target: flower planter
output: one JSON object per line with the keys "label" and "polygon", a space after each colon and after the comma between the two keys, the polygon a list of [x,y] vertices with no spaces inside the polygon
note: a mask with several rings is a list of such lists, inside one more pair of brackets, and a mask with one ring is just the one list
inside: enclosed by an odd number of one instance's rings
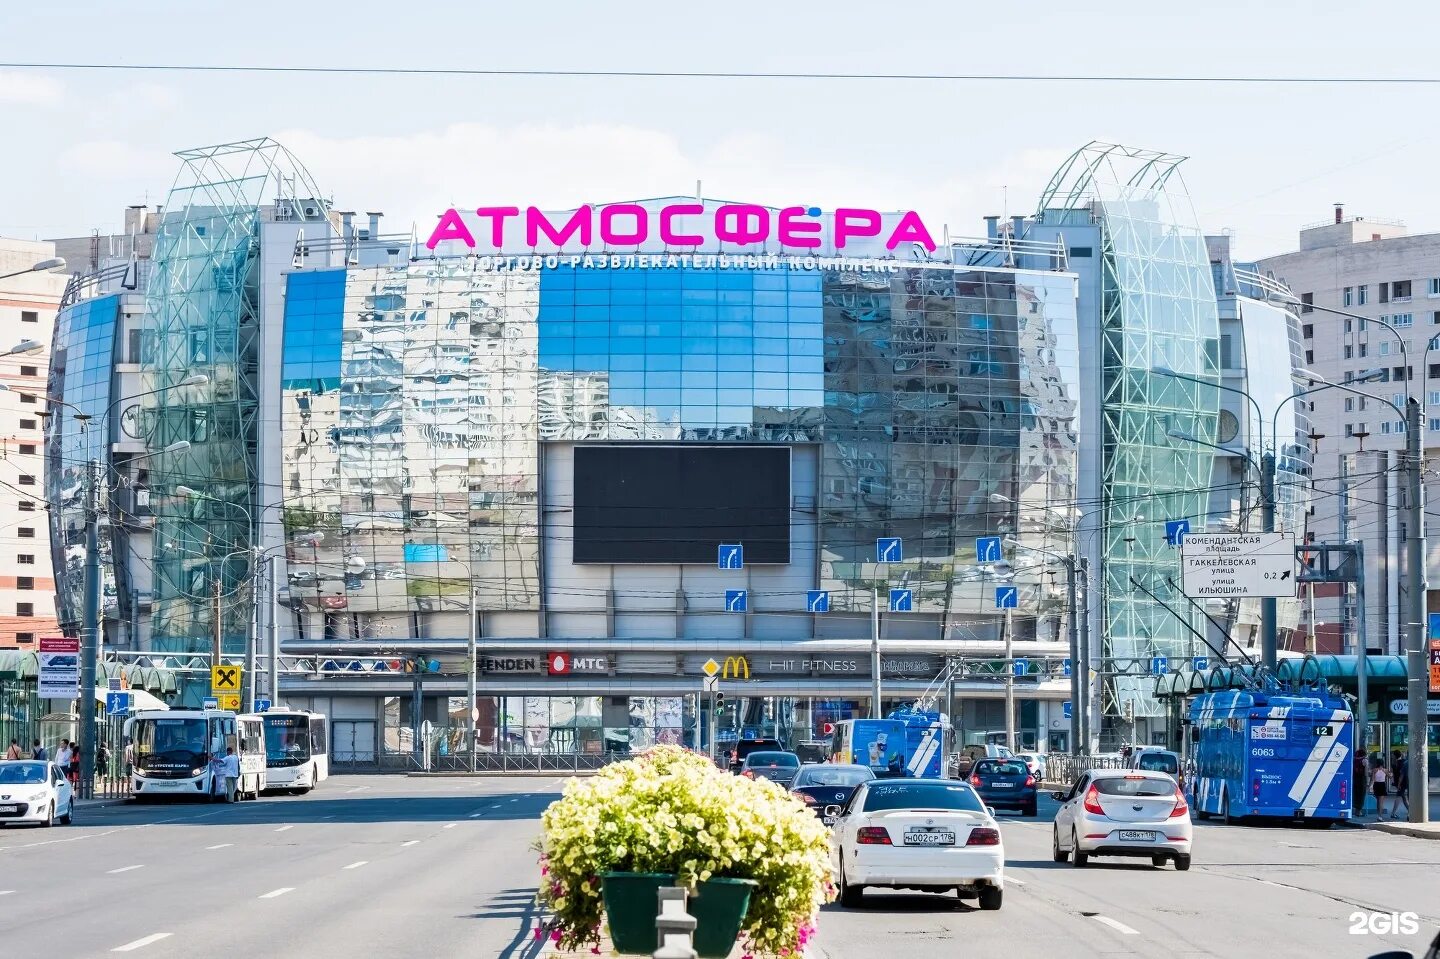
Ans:
{"label": "flower planter", "polygon": [[[609,872],[602,875],[602,894],[612,943],[619,953],[649,956],[657,949],[658,888],[675,884],[677,878],[673,874]],[[687,911],[697,922],[693,943],[700,959],[725,959],[733,949],[748,910],[751,893],[757,883],[747,879],[717,878],[699,883],[695,893],[687,901]]]}

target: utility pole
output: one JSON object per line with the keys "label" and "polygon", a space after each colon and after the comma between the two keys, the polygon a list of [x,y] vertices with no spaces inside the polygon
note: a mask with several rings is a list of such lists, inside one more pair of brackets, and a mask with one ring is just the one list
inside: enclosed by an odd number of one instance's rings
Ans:
{"label": "utility pole", "polygon": [[251,600],[250,621],[247,627],[244,668],[242,679],[243,698],[242,703],[245,713],[255,713],[257,649],[260,620],[260,595],[263,590],[261,566],[264,557],[260,550],[252,548],[250,556],[251,588]]}
{"label": "utility pole", "polygon": [[1365,611],[1366,596],[1365,589],[1364,541],[1355,541],[1355,545],[1359,574],[1356,584],[1356,594],[1358,609],[1355,645],[1357,668],[1357,715],[1356,750],[1363,755],[1368,751],[1368,635]]}
{"label": "utility pole", "polygon": [[1419,399],[1411,395],[1406,401],[1406,447],[1408,494],[1408,582],[1410,606],[1409,643],[1407,653],[1409,797],[1410,821],[1422,823],[1429,821],[1427,720],[1428,716],[1428,665],[1426,651],[1428,608],[1427,598],[1428,586],[1422,450],[1423,409]]}
{"label": "utility pole", "polygon": [[1079,643],[1080,657],[1074,670],[1080,677],[1079,698],[1072,708],[1072,716],[1078,719],[1078,738],[1081,754],[1089,754],[1090,748],[1092,709],[1092,694],[1090,674],[1091,640],[1089,611],[1091,606],[1090,597],[1089,557],[1082,555],[1079,560],[1078,584],[1083,608],[1079,615],[1080,623]]}
{"label": "utility pole", "polygon": [[84,582],[81,668],[79,698],[79,733],[82,757],[80,780],[80,798],[92,798],[94,785],[95,727],[95,685],[102,627],[100,601],[99,508],[98,499],[99,463],[92,459],[86,464],[87,487]]}
{"label": "utility pole", "polygon": [[213,621],[212,640],[212,666],[221,665],[223,652],[222,643],[222,626],[221,621],[222,603],[221,580],[218,571],[213,576],[212,617]]}
{"label": "utility pole", "polygon": [[275,612],[277,590],[274,554],[266,554],[264,563],[265,585],[265,598],[268,663],[268,690],[273,707],[280,708],[280,691],[278,635]]}
{"label": "utility pole", "polygon": [[1080,755],[1078,733],[1080,726],[1082,675],[1087,668],[1080,658],[1079,623],[1080,614],[1077,590],[1077,559],[1073,554],[1065,558],[1067,601],[1069,616],[1068,630],[1069,652],[1071,663],[1071,704],[1070,755],[1076,756]]}
{"label": "utility pole", "polygon": [[[1277,599],[1269,597],[1262,599],[1261,617],[1262,623],[1262,665],[1273,674],[1277,664],[1278,629],[1277,618]],[[1271,451],[1263,454],[1261,461],[1261,473],[1262,519],[1264,532],[1275,533],[1275,482],[1276,466],[1275,453]]]}
{"label": "utility pole", "polygon": [[470,599],[468,614],[469,619],[468,640],[467,692],[468,700],[468,721],[467,725],[469,741],[468,746],[469,769],[472,773],[476,771],[476,726],[478,715],[477,690],[478,655],[478,625],[477,590],[472,582],[469,589]]}
{"label": "utility pole", "polygon": [[880,591],[878,586],[872,589],[871,667],[872,671],[872,699],[871,718],[882,718],[881,705],[882,688],[880,646]]}
{"label": "utility pole", "polygon": [[1013,628],[1012,609],[1007,606],[1004,611],[1003,627],[1004,635],[1004,656],[1006,661],[1005,692],[1005,724],[1006,746],[1014,752],[1019,752],[1019,747],[1015,737],[1015,713],[1014,686],[1015,676],[1013,656]]}

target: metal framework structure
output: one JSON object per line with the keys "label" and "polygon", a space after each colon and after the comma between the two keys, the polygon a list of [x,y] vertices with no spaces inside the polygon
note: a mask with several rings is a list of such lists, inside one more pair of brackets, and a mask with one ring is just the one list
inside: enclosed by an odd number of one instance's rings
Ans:
{"label": "metal framework structure", "polygon": [[[1077,151],[1058,169],[1041,197],[1037,219],[1043,222],[1082,212],[1100,225],[1102,265],[1102,540],[1101,619],[1103,656],[1107,659],[1147,659],[1153,655],[1185,656],[1200,614],[1188,607],[1169,609],[1131,587],[1132,577],[1151,582],[1179,578],[1179,555],[1160,532],[1165,520],[1203,517],[1212,467],[1213,451],[1167,438],[1172,429],[1215,443],[1220,398],[1214,386],[1153,374],[1159,366],[1215,383],[1219,381],[1219,318],[1208,254],[1179,170],[1184,157],[1093,141]],[[1114,716],[1131,700],[1137,715],[1164,715],[1147,682],[1124,675],[1105,679],[1101,709]],[[1138,514],[1148,521],[1137,534],[1130,519]]]}
{"label": "metal framework structure", "polygon": [[[301,164],[279,142],[264,138],[180,151],[181,170],[172,188],[157,238],[147,298],[148,344],[141,365],[146,401],[145,439],[152,452],[183,440],[191,445],[181,452],[155,454],[150,467],[155,515],[153,641],[155,650],[186,652],[209,650],[217,641],[224,653],[240,651],[249,625],[255,578],[250,550],[257,541],[257,469],[260,234],[267,191],[287,217],[302,202],[310,215],[326,216],[326,204]],[[174,388],[183,378],[201,372],[209,378],[203,387]],[[178,495],[181,485],[200,491],[200,497]]]}

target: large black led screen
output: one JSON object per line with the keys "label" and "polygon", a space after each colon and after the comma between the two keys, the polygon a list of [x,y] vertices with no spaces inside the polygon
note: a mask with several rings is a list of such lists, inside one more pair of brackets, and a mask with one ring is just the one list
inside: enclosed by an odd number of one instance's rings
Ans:
{"label": "large black led screen", "polygon": [[633,445],[577,445],[574,463],[574,563],[661,563],[716,564],[720,544],[743,544],[745,563],[786,564],[790,554],[790,449],[782,446]]}

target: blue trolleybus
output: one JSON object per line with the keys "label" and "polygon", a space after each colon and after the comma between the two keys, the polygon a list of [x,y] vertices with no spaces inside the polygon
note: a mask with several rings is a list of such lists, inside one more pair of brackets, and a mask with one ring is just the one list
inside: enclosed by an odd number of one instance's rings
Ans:
{"label": "blue trolleybus", "polygon": [[1195,696],[1188,708],[1190,732],[1186,758],[1194,773],[1185,782],[1189,800],[1199,819],[1218,814],[1230,822],[1245,817],[1314,821],[1319,825],[1350,818],[1354,720],[1345,703],[1320,689],[1296,693],[1250,690],[1224,690]]}

